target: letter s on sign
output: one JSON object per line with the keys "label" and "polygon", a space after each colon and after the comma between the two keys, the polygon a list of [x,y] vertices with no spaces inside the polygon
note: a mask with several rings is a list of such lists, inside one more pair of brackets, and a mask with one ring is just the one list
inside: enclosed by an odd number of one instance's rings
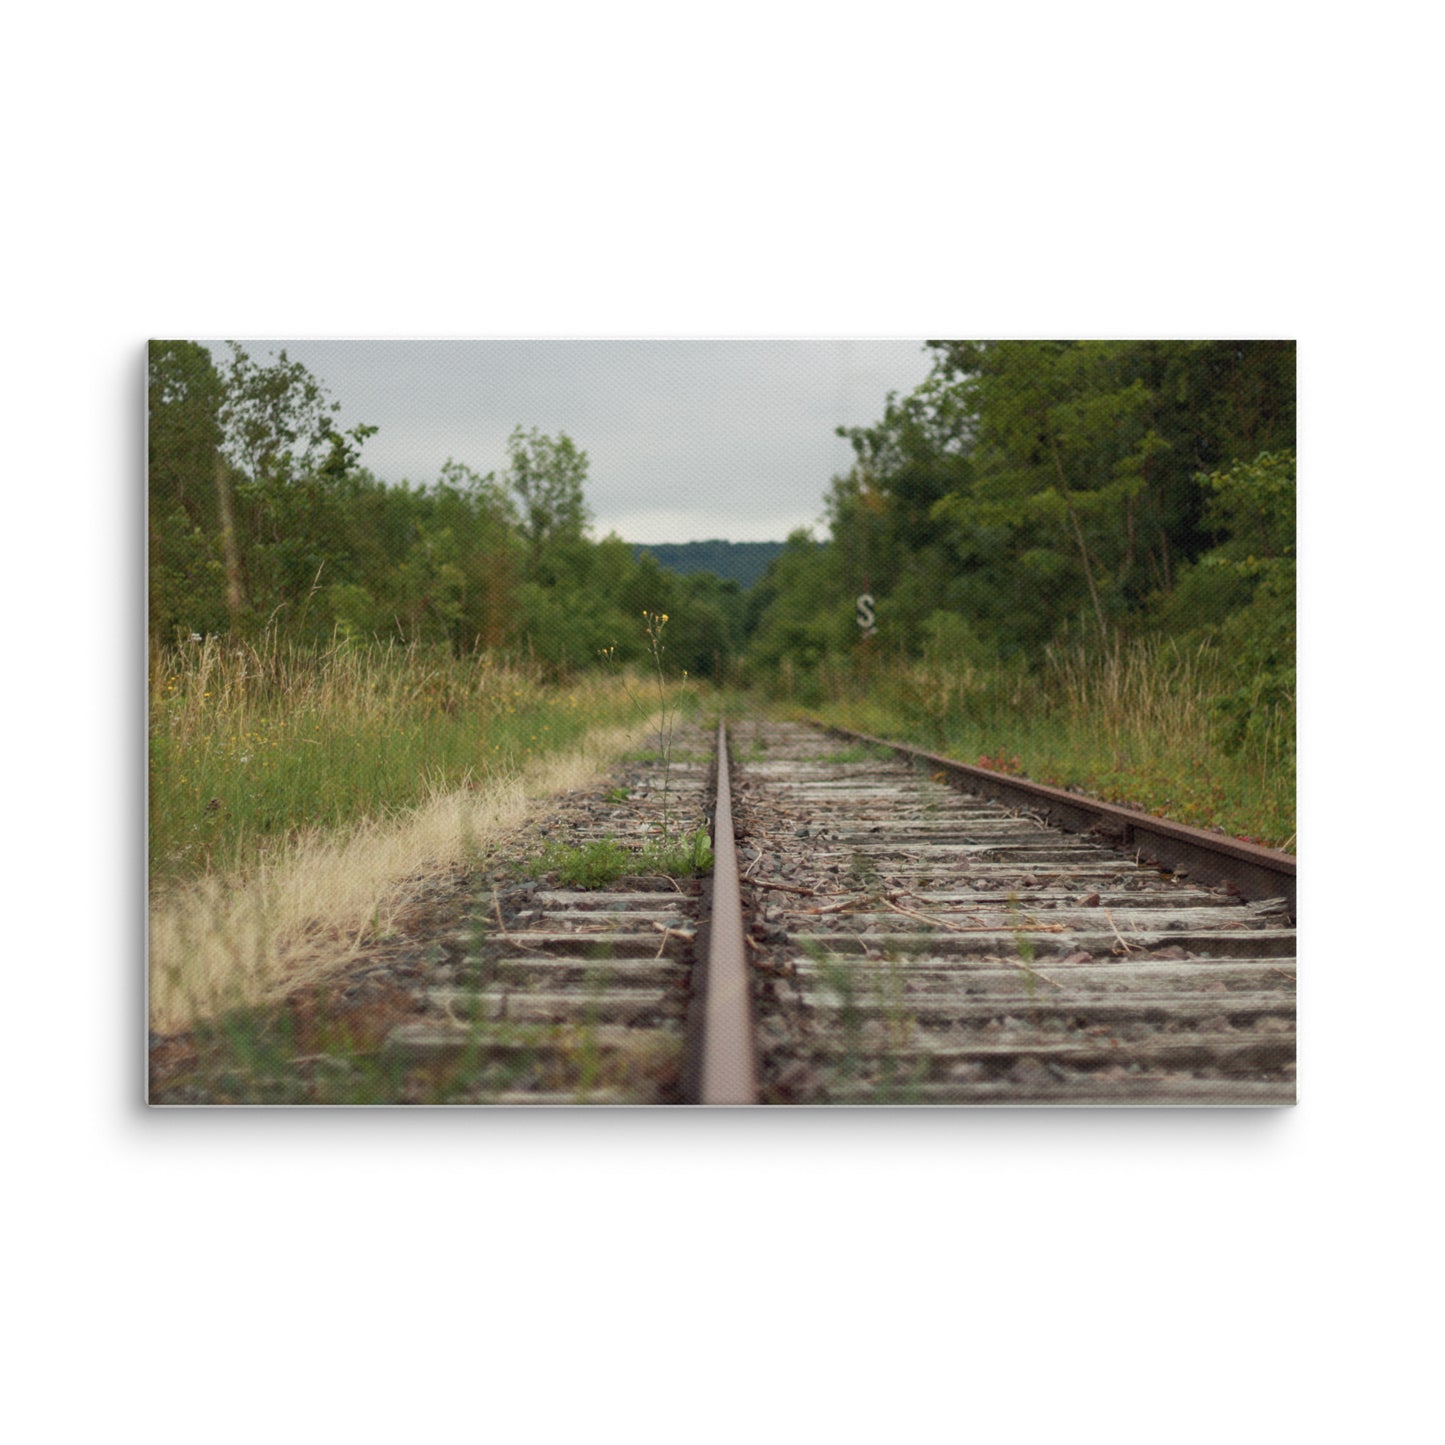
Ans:
{"label": "letter s on sign", "polygon": [[857,623],[866,636],[876,631],[875,612],[875,600],[873,595],[864,593],[857,598]]}

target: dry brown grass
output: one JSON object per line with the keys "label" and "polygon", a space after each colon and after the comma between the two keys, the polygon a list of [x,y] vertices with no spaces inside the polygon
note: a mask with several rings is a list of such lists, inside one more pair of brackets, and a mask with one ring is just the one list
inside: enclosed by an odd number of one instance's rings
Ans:
{"label": "dry brown grass", "polygon": [[399,819],[367,822],[342,832],[303,838],[244,875],[207,877],[153,899],[150,920],[150,1027],[158,1034],[174,1033],[227,1007],[264,1002],[318,980],[346,963],[369,940],[389,931],[400,914],[437,882],[503,847],[545,797],[592,786],[621,753],[658,734],[656,718],[635,726],[599,729],[569,751],[534,761],[509,778],[493,780],[476,789],[440,793]]}

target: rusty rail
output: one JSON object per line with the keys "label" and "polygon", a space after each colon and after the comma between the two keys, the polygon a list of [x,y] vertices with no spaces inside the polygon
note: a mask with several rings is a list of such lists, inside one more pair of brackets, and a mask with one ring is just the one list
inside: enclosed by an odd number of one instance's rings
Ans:
{"label": "rusty rail", "polygon": [[703,1104],[730,1105],[757,1103],[757,1064],[736,844],[733,830],[726,729],[720,721],[717,742],[717,769],[713,843],[714,866],[701,1013],[701,1056],[696,1101]]}
{"label": "rusty rail", "polygon": [[1296,856],[1156,817],[1138,811],[950,759],[916,747],[817,721],[813,724],[838,737],[880,747],[944,775],[954,785],[1017,808],[1027,809],[1068,830],[1095,832],[1112,844],[1204,884],[1231,884],[1246,899],[1286,898],[1291,918],[1296,914]]}

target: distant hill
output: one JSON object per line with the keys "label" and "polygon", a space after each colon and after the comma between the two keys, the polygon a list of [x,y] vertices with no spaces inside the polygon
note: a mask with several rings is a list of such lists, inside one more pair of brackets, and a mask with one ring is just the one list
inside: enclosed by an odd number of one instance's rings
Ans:
{"label": "distant hill", "polygon": [[710,572],[721,578],[736,580],[745,591],[760,580],[768,565],[785,547],[785,542],[732,542],[724,540],[708,540],[676,544],[633,544],[634,556],[649,552],[661,567],[682,574]]}

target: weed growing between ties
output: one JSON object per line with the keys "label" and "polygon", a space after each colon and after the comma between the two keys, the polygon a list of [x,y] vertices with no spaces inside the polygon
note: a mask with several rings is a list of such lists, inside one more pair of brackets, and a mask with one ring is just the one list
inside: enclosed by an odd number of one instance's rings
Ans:
{"label": "weed growing between ties", "polygon": [[652,843],[643,850],[643,859],[651,871],[678,877],[700,876],[711,871],[714,861],[710,837],[705,827],[699,827],[691,833],[682,834],[675,838]]}
{"label": "weed growing between ties", "polygon": [[604,887],[633,870],[635,856],[614,839],[606,838],[575,846],[558,843],[549,844],[537,861],[538,874],[555,873],[559,884],[568,888],[596,889]]}
{"label": "weed growing between ties", "polygon": [[585,889],[601,889],[626,876],[647,875],[664,875],[676,878],[692,878],[708,873],[714,865],[710,837],[704,827],[689,834],[648,840],[640,849],[629,849],[614,838],[599,839],[577,846],[555,843],[548,846],[535,861],[535,873],[554,873],[561,886]]}

